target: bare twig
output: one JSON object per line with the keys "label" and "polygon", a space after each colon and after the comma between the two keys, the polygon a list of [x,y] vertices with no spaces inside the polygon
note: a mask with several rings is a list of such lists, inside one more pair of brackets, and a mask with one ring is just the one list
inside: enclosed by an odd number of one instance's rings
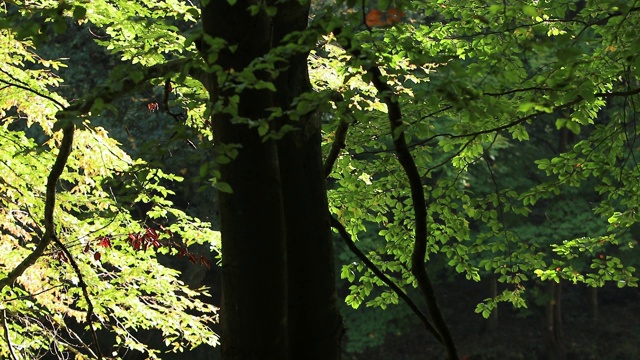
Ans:
{"label": "bare twig", "polygon": [[97,334],[93,324],[94,308],[91,299],[89,295],[87,286],[84,281],[82,273],[77,263],[70,252],[64,244],[55,236],[52,241],[65,253],[66,257],[73,269],[75,273],[78,278],[78,283],[82,290],[84,296],[87,303],[87,310],[85,322],[86,322],[90,330],[95,346],[98,359],[102,359],[103,357],[99,344]]}
{"label": "bare twig", "polygon": [[11,341],[9,328],[8,326],[7,319],[6,310],[3,310],[1,315],[3,324],[3,328],[8,347],[12,360],[19,360],[15,352]]}

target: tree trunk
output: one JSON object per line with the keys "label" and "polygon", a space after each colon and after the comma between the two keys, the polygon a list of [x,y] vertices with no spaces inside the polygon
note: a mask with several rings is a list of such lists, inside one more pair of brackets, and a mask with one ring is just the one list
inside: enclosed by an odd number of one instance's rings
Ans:
{"label": "tree trunk", "polygon": [[[490,331],[496,331],[498,328],[499,307],[499,303],[496,303],[496,307],[493,310],[488,320],[489,322],[488,327]],[[497,276],[495,274],[489,277],[490,285],[490,297],[495,298],[498,296]]]}
{"label": "tree trunk", "polygon": [[565,360],[566,356],[563,337],[561,314],[561,298],[562,282],[558,283],[551,281],[547,285],[547,291],[550,298],[546,306],[546,322],[545,335],[548,352],[550,360]]}
{"label": "tree trunk", "polygon": [[[294,120],[280,119],[281,124],[287,124],[295,128],[277,142],[285,208],[288,266],[288,321],[291,359],[322,360],[340,359],[340,339],[342,332],[342,323],[337,309],[332,238],[330,226],[325,176],[322,162],[321,139],[321,123],[319,114],[314,111]],[[284,109],[291,108],[292,101],[300,95],[311,91],[307,68],[308,52],[304,51],[289,59],[286,70],[281,73],[276,80],[276,104]],[[285,36],[291,32],[304,30],[307,26],[308,6],[294,1],[280,5],[274,21],[274,47]]]}
{"label": "tree trunk", "polygon": [[598,294],[598,288],[596,287],[590,287],[588,288],[589,294],[589,301],[592,319],[594,321],[598,321],[599,319],[599,315]]}
{"label": "tree trunk", "polygon": [[[220,166],[223,181],[231,185],[234,194],[220,193],[220,208],[223,262],[223,298],[221,312],[222,355],[224,360],[285,359],[335,360],[340,358],[340,342],[342,323],[337,308],[332,241],[321,149],[321,122],[318,114],[312,112],[294,120],[283,118],[271,126],[287,123],[295,128],[278,141],[262,141],[256,130],[241,124],[234,124],[226,114],[213,114],[214,139],[217,148],[225,144],[240,144],[239,156],[228,164]],[[263,12],[254,17],[245,9],[253,2],[239,0],[233,7],[225,0],[213,0],[202,10],[205,35],[225,39],[229,45],[237,45],[235,52],[221,51],[215,63],[226,70],[233,69],[237,72],[278,44],[283,37],[292,32],[304,30],[307,26],[308,6],[294,1],[277,4],[278,11],[272,22]],[[266,109],[276,106],[287,109],[296,97],[311,90],[307,70],[307,51],[301,51],[281,64],[283,69],[274,82],[277,92],[246,90],[240,94],[239,116],[255,120],[267,118]],[[207,86],[213,102],[234,94],[218,89],[214,76],[210,76]],[[314,46],[314,39],[310,39],[310,46]]]}
{"label": "tree trunk", "polygon": [[[221,180],[231,185],[233,193],[219,193],[220,220],[222,239],[222,278],[221,330],[222,358],[226,360],[288,359],[286,324],[286,273],[284,216],[276,144],[272,141],[263,141],[256,131],[245,124],[232,121],[233,114],[215,113],[213,117],[214,141],[217,151],[222,151],[223,145],[240,144],[239,153],[229,164],[220,165]],[[226,71],[232,69],[237,72],[243,69],[254,59],[269,51],[271,23],[269,17],[262,12],[253,17],[246,9],[252,2],[240,0],[232,7],[227,0],[213,0],[202,10],[205,35],[225,39],[229,45],[238,47],[234,52],[226,50],[221,51],[216,62]],[[243,118],[256,120],[266,117],[265,109],[273,106],[272,95],[268,90],[244,90],[240,95],[237,115]],[[219,88],[215,73],[206,81],[213,103],[220,99],[224,100],[235,93]]]}

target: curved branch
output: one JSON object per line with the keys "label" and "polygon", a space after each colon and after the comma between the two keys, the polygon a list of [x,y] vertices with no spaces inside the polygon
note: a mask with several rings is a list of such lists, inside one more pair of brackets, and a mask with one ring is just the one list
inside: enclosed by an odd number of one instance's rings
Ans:
{"label": "curved branch", "polygon": [[78,282],[82,290],[84,296],[87,303],[87,310],[85,322],[86,322],[89,328],[95,345],[97,357],[100,360],[103,358],[100,347],[96,331],[93,325],[94,308],[91,299],[89,295],[87,286],[83,278],[82,272],[81,272],[77,263],[70,252],[67,248],[57,237],[53,237],[53,241],[63,252],[66,256],[75,273],[78,278]]}
{"label": "curved branch", "polygon": [[1,72],[11,79],[17,83],[12,83],[5,80],[0,79],[0,82],[4,83],[8,86],[5,87],[16,87],[34,94],[50,101],[54,103],[59,109],[63,109],[64,105],[59,101],[48,95],[39,92],[31,88],[24,82],[14,77],[10,74],[4,70],[0,69],[0,73]]}
{"label": "curved branch", "polygon": [[336,130],[333,143],[329,152],[325,160],[324,167],[324,172],[325,176],[329,176],[336,161],[342,149],[346,147],[345,140],[346,142],[346,137],[349,127],[349,123],[341,119]]}
{"label": "curved branch", "polygon": [[45,232],[35,249],[3,279],[0,280],[0,289],[13,284],[19,276],[21,276],[27,268],[34,264],[38,258],[42,255],[47,247],[56,236],[55,232],[54,215],[56,190],[57,183],[66,165],[67,161],[72,149],[73,140],[75,128],[73,124],[69,123],[63,129],[63,136],[55,162],[48,176],[46,187],[44,217]]}
{"label": "curved branch", "polygon": [[[427,330],[442,343],[441,337],[423,312],[418,307],[412,299],[368,258],[355,244],[350,235],[345,228],[335,217],[331,216],[330,219],[331,227],[336,229],[347,246],[367,267],[371,271],[390,288],[401,299],[402,299],[413,312],[421,321]],[[345,143],[346,137],[349,127],[349,123],[341,119],[337,127],[331,149],[325,160],[324,167],[325,176],[329,176],[341,150],[345,148]]]}
{"label": "curved branch", "polygon": [[377,89],[379,98],[386,104],[394,145],[399,162],[407,176],[409,181],[414,210],[415,232],[414,248],[411,257],[411,271],[417,281],[435,326],[439,333],[441,341],[444,345],[450,360],[458,359],[457,350],[451,334],[437,303],[434,289],[426,270],[425,261],[427,246],[427,209],[423,185],[416,165],[407,145],[405,134],[403,128],[402,115],[399,103],[392,97],[393,91],[389,85],[384,81],[380,69],[376,66],[371,66],[367,70],[372,76],[373,85]]}
{"label": "curved branch", "polygon": [[396,293],[422,322],[426,329],[431,333],[442,343],[441,337],[437,331],[429,321],[426,316],[418,307],[409,296],[388,277],[372,262],[367,257],[355,244],[347,231],[344,227],[335,217],[331,216],[330,221],[332,227],[336,229],[348,247],[373,273]]}
{"label": "curved branch", "polygon": [[14,350],[13,345],[10,338],[10,333],[6,317],[6,309],[5,311],[4,309],[0,315],[2,317],[3,327],[4,332],[7,344],[11,357],[12,360],[18,360],[18,358]]}

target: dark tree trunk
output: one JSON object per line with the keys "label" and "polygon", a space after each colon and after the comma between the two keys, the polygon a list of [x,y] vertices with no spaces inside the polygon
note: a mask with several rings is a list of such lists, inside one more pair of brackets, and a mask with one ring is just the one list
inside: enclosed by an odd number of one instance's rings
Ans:
{"label": "dark tree trunk", "polygon": [[[498,329],[499,307],[499,303],[497,303],[490,316],[488,320],[488,329],[491,331],[495,331]],[[495,298],[498,296],[498,291],[497,276],[493,275],[489,277],[490,285],[490,297]]]}
{"label": "dark tree trunk", "polygon": [[[342,324],[337,308],[334,269],[333,250],[321,149],[321,123],[319,114],[315,111],[301,116],[298,120],[280,119],[281,124],[285,123],[295,128],[278,141],[278,149],[285,208],[288,266],[288,321],[291,359],[322,360],[338,359],[340,355],[340,336],[342,332]],[[281,73],[276,80],[276,104],[284,109],[290,108],[293,100],[300,95],[311,91],[307,68],[307,50],[289,59],[286,70]],[[308,6],[294,1],[279,6],[274,22],[274,46],[278,46],[281,39],[291,32],[304,30],[307,26]]]}
{"label": "dark tree trunk", "polygon": [[[256,359],[287,359],[286,306],[286,278],[285,235],[282,198],[276,145],[274,141],[263,141],[255,129],[251,129],[245,124],[232,122],[231,115],[216,112],[213,116],[214,141],[217,151],[221,151],[223,145],[240,144],[239,155],[229,163],[220,166],[221,180],[231,185],[233,193],[220,193],[219,200],[223,258],[222,271],[221,334],[223,359],[233,360]],[[271,42],[271,22],[264,12],[252,17],[247,9],[251,2],[240,0],[233,7],[225,0],[212,0],[203,10],[203,22],[205,34],[225,39],[229,45],[237,45],[237,51],[221,51],[216,63],[226,70],[233,69],[237,72],[244,68],[254,59],[268,52]],[[249,119],[265,118],[265,109],[273,105],[271,92],[264,90],[245,90],[240,95],[237,115]],[[234,94],[219,88],[213,75],[206,82],[213,102]]]}
{"label": "dark tree trunk", "polygon": [[[220,208],[223,261],[223,298],[221,311],[223,360],[286,359],[334,360],[340,358],[340,340],[342,325],[337,309],[332,242],[321,149],[321,125],[318,113],[312,112],[294,120],[282,118],[272,128],[287,123],[295,128],[280,140],[263,142],[255,130],[239,124],[233,124],[228,116],[215,113],[213,117],[213,128],[216,147],[226,144],[241,144],[238,157],[226,165],[221,166],[222,180],[232,185],[233,194],[220,194]],[[294,1],[277,4],[278,11],[272,22],[263,14],[253,17],[245,9],[253,2],[240,0],[233,6],[229,6],[227,0],[214,0],[202,10],[205,35],[223,38],[231,45],[238,45],[235,52],[222,51],[215,63],[226,69],[240,70],[278,44],[283,37],[292,32],[303,30],[307,27],[308,6]],[[305,50],[284,61],[282,71],[274,82],[277,90],[276,94],[266,91],[243,91],[240,96],[239,115],[251,119],[266,118],[266,108],[277,106],[288,109],[295,98],[310,90]],[[207,84],[213,101],[229,95],[218,89],[212,75]]]}
{"label": "dark tree trunk", "polygon": [[547,292],[550,298],[550,299],[546,306],[546,322],[545,335],[548,352],[550,360],[566,360],[566,355],[563,338],[561,304],[562,286],[562,282],[558,283],[551,281],[547,285]]}
{"label": "dark tree trunk", "polygon": [[590,287],[588,288],[589,294],[589,301],[592,319],[594,321],[598,321],[599,319],[599,315],[598,294],[598,288],[596,287]]}

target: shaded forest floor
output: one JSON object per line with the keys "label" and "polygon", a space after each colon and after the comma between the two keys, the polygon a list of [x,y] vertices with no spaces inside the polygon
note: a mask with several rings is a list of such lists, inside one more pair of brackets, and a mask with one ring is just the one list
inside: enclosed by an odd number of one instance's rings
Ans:
{"label": "shaded forest floor", "polygon": [[[474,313],[475,305],[488,296],[489,285],[460,280],[451,285],[439,284],[440,303],[456,340],[460,355],[466,360],[507,360],[511,359],[536,360],[549,360],[545,347],[543,336],[545,314],[542,299],[536,304],[535,298],[543,299],[542,290],[531,286],[529,290],[528,309],[514,309],[508,304],[500,305],[497,329],[490,329],[489,321]],[[568,360],[621,360],[640,359],[640,290],[636,288],[625,288],[607,287],[597,290],[597,316],[590,300],[592,290],[584,286],[566,284],[563,291],[562,304],[564,342]],[[352,353],[346,355],[345,359],[388,360],[444,359],[443,349],[424,329],[421,325],[405,316],[405,323],[390,323],[386,329],[393,329],[387,333],[382,344],[367,349],[358,354]]]}

